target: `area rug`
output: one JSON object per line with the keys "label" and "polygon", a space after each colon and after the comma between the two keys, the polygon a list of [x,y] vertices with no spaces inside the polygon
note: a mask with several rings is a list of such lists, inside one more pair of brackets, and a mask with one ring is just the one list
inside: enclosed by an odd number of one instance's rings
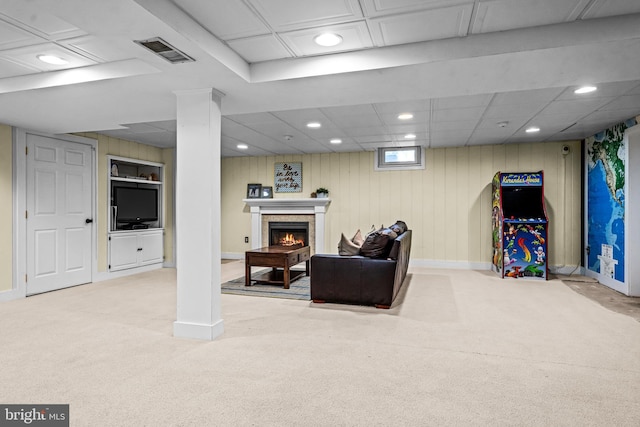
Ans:
{"label": "area rug", "polygon": [[[290,289],[284,289],[282,285],[268,284],[257,284],[253,282],[252,286],[245,286],[245,277],[243,276],[227,282],[221,285],[221,293],[228,294],[254,296],[301,300],[310,300],[310,277],[304,276],[290,283]],[[258,277],[262,272],[262,270],[252,274],[252,277]]]}

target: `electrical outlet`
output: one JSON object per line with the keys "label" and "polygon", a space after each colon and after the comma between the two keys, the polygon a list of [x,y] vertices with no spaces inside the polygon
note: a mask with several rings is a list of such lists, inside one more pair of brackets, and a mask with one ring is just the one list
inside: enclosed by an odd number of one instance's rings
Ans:
{"label": "electrical outlet", "polygon": [[246,235],[244,239],[245,243],[249,243],[249,237],[247,236]]}

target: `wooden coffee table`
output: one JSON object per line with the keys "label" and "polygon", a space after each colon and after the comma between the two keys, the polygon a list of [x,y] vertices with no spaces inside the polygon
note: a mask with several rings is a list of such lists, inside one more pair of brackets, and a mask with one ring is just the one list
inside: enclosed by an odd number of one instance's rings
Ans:
{"label": "wooden coffee table", "polygon": [[[291,281],[298,279],[303,275],[309,276],[310,266],[310,246],[269,246],[245,252],[245,286],[251,286],[251,266],[272,267],[271,271],[265,273],[254,279],[258,283],[270,283],[283,284],[284,289],[289,289]],[[291,271],[290,267],[305,261],[305,271]]]}

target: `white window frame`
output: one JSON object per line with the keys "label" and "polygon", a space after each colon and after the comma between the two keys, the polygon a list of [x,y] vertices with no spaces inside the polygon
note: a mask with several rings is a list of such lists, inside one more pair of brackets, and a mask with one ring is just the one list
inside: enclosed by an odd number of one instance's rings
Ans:
{"label": "white window frame", "polygon": [[[425,169],[425,149],[421,146],[403,146],[401,147],[380,147],[375,150],[374,159],[374,170],[377,171],[402,170],[416,170]],[[400,150],[412,150],[416,152],[416,161],[412,162],[384,162],[384,155],[386,151],[397,151]]]}

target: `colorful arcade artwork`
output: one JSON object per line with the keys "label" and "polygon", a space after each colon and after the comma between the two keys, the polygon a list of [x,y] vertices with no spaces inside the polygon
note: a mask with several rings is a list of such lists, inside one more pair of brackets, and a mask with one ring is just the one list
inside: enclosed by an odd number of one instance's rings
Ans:
{"label": "colorful arcade artwork", "polygon": [[493,222],[493,269],[503,277],[521,278],[522,277],[547,280],[547,240],[548,220],[544,203],[543,171],[528,173],[504,173],[498,172],[494,177],[492,186],[493,194],[493,208],[492,212]]}

